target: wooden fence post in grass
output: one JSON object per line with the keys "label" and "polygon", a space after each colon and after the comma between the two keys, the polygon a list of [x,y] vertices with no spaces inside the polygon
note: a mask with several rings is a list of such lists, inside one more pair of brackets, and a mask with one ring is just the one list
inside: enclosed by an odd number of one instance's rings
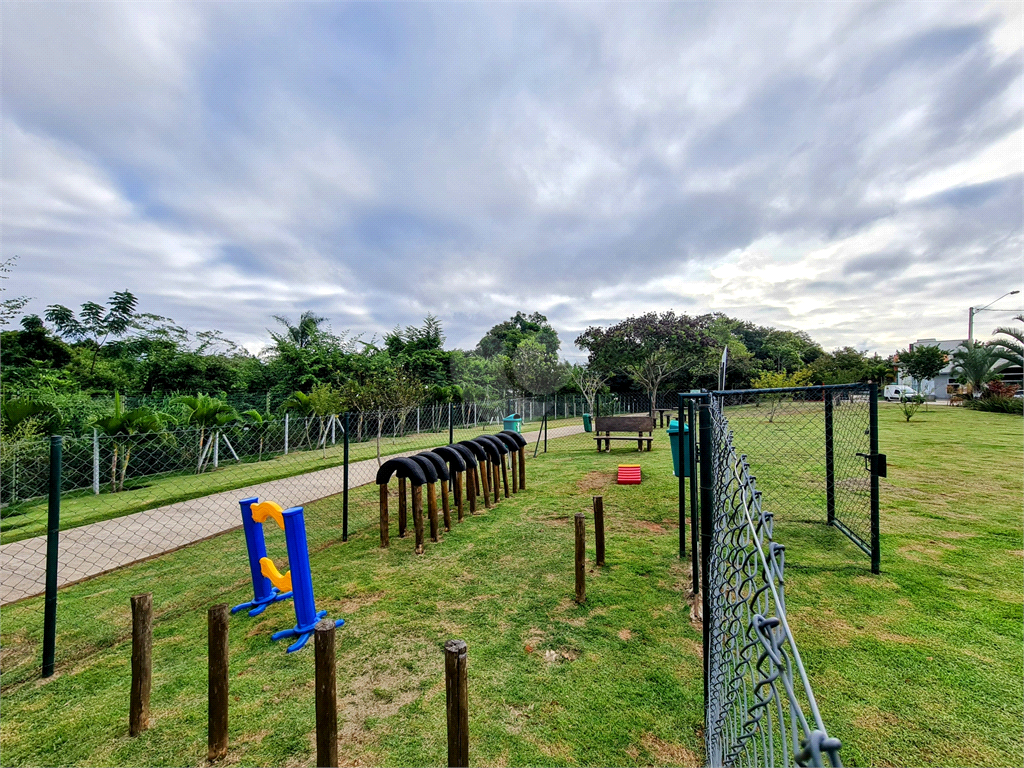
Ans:
{"label": "wooden fence post in grass", "polygon": [[398,522],[399,538],[405,538],[407,526],[407,504],[406,487],[407,483],[405,478],[399,477],[398,481],[399,497],[398,510],[399,518]]}
{"label": "wooden fence post in grass", "polygon": [[509,463],[512,480],[512,493],[517,494],[519,489],[518,484],[517,462],[518,450],[514,448],[509,451]]}
{"label": "wooden fence post in grass", "polygon": [[526,490],[525,457],[525,447],[521,447],[519,450],[519,458],[518,462],[519,466],[519,486],[520,490]]}
{"label": "wooden fence post in grass", "polygon": [[476,511],[477,493],[476,494],[477,479],[476,477],[477,467],[473,466],[467,466],[466,477],[467,491],[466,495],[469,505],[469,510],[471,515],[475,515]]}
{"label": "wooden fence post in grass", "polygon": [[228,604],[218,604],[209,608],[208,613],[208,761],[213,762],[226,756],[228,743],[229,654],[229,637],[228,632],[229,608]]}
{"label": "wooden fence post in grass", "polygon": [[462,489],[462,484],[463,472],[455,472],[453,479],[453,493],[456,503],[458,520],[461,524],[464,518],[463,498]]}
{"label": "wooden fence post in grass", "polygon": [[510,497],[508,473],[504,455],[499,457],[501,464],[501,472],[504,495],[506,499]]}
{"label": "wooden fence post in grass", "polygon": [[596,566],[605,566],[605,548],[604,525],[603,500],[603,496],[593,496],[593,503],[595,530],[596,558]]}
{"label": "wooden fence post in grass", "polygon": [[585,517],[583,513],[576,513],[575,518],[575,601],[582,604],[585,600]]}
{"label": "wooden fence post in grass", "polygon": [[439,541],[438,527],[438,515],[436,491],[435,484],[431,481],[427,486],[428,516],[429,520],[431,541],[435,543]]}
{"label": "wooden fence post in grass", "polygon": [[324,618],[315,626],[315,692],[317,767],[337,768],[338,764],[336,678],[335,631],[335,622]]}
{"label": "wooden fence post in grass", "polygon": [[440,480],[440,486],[442,502],[443,518],[444,530],[447,532],[451,530],[451,520],[449,494],[448,481]]}
{"label": "wooden fence post in grass", "polygon": [[150,698],[152,679],[152,593],[131,596],[132,624],[131,681],[129,723],[129,736],[136,736],[149,727]]}
{"label": "wooden fence post in grass", "polygon": [[389,546],[389,522],[388,499],[388,484],[384,483],[379,486],[380,492],[380,548],[386,548]]}
{"label": "wooden fence post in grass", "polygon": [[449,768],[468,768],[468,692],[467,669],[467,646],[464,641],[452,639],[445,642],[445,666],[448,764]]}
{"label": "wooden fence post in grass", "polygon": [[422,554],[424,551],[424,530],[422,504],[422,486],[413,485],[411,489],[415,536],[415,554]]}

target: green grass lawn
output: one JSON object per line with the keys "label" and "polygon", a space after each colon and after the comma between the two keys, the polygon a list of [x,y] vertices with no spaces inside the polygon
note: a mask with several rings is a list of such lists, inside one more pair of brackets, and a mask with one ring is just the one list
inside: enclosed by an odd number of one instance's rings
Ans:
{"label": "green grass lawn", "polygon": [[[330,498],[307,507],[312,567],[319,606],[349,622],[337,632],[342,764],[421,765],[445,762],[443,641],[456,636],[469,643],[470,757],[473,764],[602,765],[696,764],[702,756],[701,632],[689,620],[689,568],[677,559],[676,488],[663,430],[652,453],[638,454],[624,443],[600,455],[584,437],[551,442],[551,453],[529,462],[528,490],[465,522],[416,557],[409,537],[378,549],[375,487],[354,490],[351,510],[357,534],[340,543],[340,501]],[[842,739],[846,765],[1019,765],[1024,759],[1022,739],[1022,452],[1020,418],[935,407],[906,424],[896,408],[881,406],[881,449],[889,455],[889,478],[882,481],[882,575],[871,576],[866,556],[814,512],[776,522],[776,539],[785,544],[788,616],[829,731]],[[242,535],[237,531],[60,591],[57,675],[45,682],[38,679],[43,600],[35,598],[3,608],[0,742],[4,765],[177,765],[203,763],[206,743],[206,607],[251,596]],[[256,618],[232,617],[230,764],[313,765],[313,646],[288,656],[268,635],[295,622],[287,602]],[[154,592],[154,680],[151,729],[136,739],[127,738],[130,642],[129,594]],[[607,567],[594,568],[591,519],[587,603],[573,604],[573,513],[588,510],[593,493],[604,494],[608,534]],[[613,478],[617,463],[643,464],[643,486],[615,486]],[[270,555],[283,555],[283,541],[268,529]]]}
{"label": "green grass lawn", "polygon": [[[109,493],[109,483],[101,484],[101,494],[95,495],[90,488],[63,493],[61,505],[61,530],[67,529],[237,488],[343,465],[343,446],[340,441],[324,450],[293,450],[289,454],[267,455],[262,461],[248,460],[236,462],[223,452],[220,468],[199,474],[189,471],[137,477],[126,481],[125,490],[115,494]],[[46,534],[48,507],[47,498],[42,496],[5,509],[0,524],[0,544]],[[434,447],[447,443],[448,431],[429,433],[413,433],[403,436],[383,436],[380,448],[382,455]],[[350,463],[376,458],[376,440],[350,444]],[[485,431],[494,432],[494,424],[454,430],[455,441],[470,439]],[[550,419],[549,429],[582,424],[582,418]],[[135,457],[135,467],[145,466],[145,454]],[[539,424],[524,425],[524,430],[532,430],[535,439]],[[364,482],[368,477],[352,478]]]}

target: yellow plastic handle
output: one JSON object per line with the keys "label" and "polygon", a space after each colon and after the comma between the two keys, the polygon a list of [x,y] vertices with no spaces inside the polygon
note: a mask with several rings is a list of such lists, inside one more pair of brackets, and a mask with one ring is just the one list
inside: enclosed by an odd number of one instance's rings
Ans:
{"label": "yellow plastic handle", "polygon": [[264,523],[268,517],[273,518],[281,530],[284,530],[283,513],[283,508],[275,502],[269,501],[264,501],[251,506],[251,513],[254,521],[258,523]]}
{"label": "yellow plastic handle", "polygon": [[270,558],[266,557],[260,559],[261,572],[281,592],[292,591],[292,582],[290,569],[287,573],[282,575]]}

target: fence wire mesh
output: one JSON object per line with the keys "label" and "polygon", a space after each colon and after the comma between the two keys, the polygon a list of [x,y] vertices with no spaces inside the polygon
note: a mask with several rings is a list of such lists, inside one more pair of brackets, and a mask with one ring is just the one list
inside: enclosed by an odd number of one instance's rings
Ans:
{"label": "fence wire mesh", "polygon": [[872,556],[872,522],[871,477],[863,458],[870,453],[870,384],[852,384],[840,386],[717,392],[716,396],[743,451],[771,512],[786,521],[825,522],[835,525],[868,555]]}
{"label": "fence wire mesh", "polygon": [[828,736],[786,617],[784,590],[784,547],[773,540],[773,513],[762,502],[762,495],[745,455],[736,454],[733,429],[723,407],[724,397],[711,399],[712,533],[708,571],[704,580],[709,631],[707,668],[708,684],[705,737],[708,766],[826,765],[841,766],[839,740]]}

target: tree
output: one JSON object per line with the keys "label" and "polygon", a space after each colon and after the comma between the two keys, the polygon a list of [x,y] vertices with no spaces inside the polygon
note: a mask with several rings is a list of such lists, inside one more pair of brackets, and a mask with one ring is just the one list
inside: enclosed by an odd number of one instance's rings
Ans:
{"label": "tree", "polygon": [[281,338],[286,339],[297,347],[305,348],[311,345],[322,332],[321,327],[327,321],[326,317],[320,316],[311,311],[304,311],[295,326],[285,316],[275,315],[274,319],[286,328],[285,334],[281,335],[271,333],[272,338],[276,339]]}
{"label": "tree", "polygon": [[568,363],[560,362],[555,354],[549,352],[548,349],[534,339],[527,339],[520,344],[512,361],[512,373],[516,384],[526,392],[535,395],[544,395],[552,393],[561,388],[570,377],[571,367]]}
{"label": "tree", "polygon": [[[200,429],[197,474],[202,473],[212,457],[212,449],[218,440],[224,427],[238,419],[235,409],[223,401],[200,393],[195,396],[181,396],[173,399],[171,403],[181,406],[185,413],[184,423]],[[208,429],[209,439],[205,438]]]}
{"label": "tree", "polygon": [[900,396],[900,409],[908,423],[925,401],[924,397],[920,395],[914,395],[908,398],[905,394]]}
{"label": "tree", "polygon": [[340,392],[327,383],[315,385],[308,398],[311,412],[318,418],[320,431],[319,442],[323,450],[322,457],[326,458],[326,441],[328,420],[335,417],[341,411],[341,396]]}
{"label": "tree", "polygon": [[[806,386],[810,381],[812,376],[809,367],[791,374],[767,371],[762,373],[752,381],[752,386],[757,389],[779,389]],[[772,423],[779,405],[789,397],[788,393],[780,392],[774,392],[760,395],[756,403],[759,407],[760,402],[768,402],[770,407],[768,421]]]}
{"label": "tree", "polygon": [[396,419],[403,424],[411,411],[424,400],[425,388],[422,383],[416,380],[405,371],[395,370],[388,375],[380,377],[370,387],[369,398],[378,413],[378,424],[376,440],[377,462],[381,463],[380,445],[383,428],[383,411],[388,410],[397,411]]}
{"label": "tree", "polygon": [[[1009,338],[995,338],[988,344],[1001,362],[995,367],[995,372],[999,373],[1011,367],[1024,367],[1024,328],[1004,326],[996,329],[994,334],[1004,336]],[[1024,315],[1017,315],[1014,319],[1024,323]]]}
{"label": "tree", "polygon": [[545,316],[537,312],[527,315],[520,311],[507,321],[493,326],[481,339],[477,346],[477,353],[487,359],[501,354],[512,359],[522,342],[531,339],[542,345],[549,354],[556,355],[560,347],[560,340]]}
{"label": "tree", "polygon": [[59,414],[56,408],[52,405],[32,397],[27,396],[8,400],[4,399],[0,405],[0,431],[6,437],[18,436],[24,437],[52,427],[60,420]]}
{"label": "tree", "polygon": [[[113,450],[111,468],[111,492],[123,491],[127,468],[129,462],[132,445],[132,436],[140,434],[164,432],[167,416],[144,406],[127,411],[123,408],[120,393],[115,392],[113,413],[97,419],[91,425],[113,439]],[[121,456],[120,473],[118,478],[118,464],[119,452]]]}
{"label": "tree", "polygon": [[55,326],[59,335],[78,341],[87,342],[93,349],[91,373],[95,370],[96,361],[99,351],[111,336],[117,338],[122,336],[131,328],[136,315],[137,298],[130,292],[126,290],[113,293],[109,300],[109,309],[95,302],[86,302],[82,304],[79,316],[67,307],[57,304],[48,306],[45,315],[46,319]]}
{"label": "tree", "polygon": [[[0,326],[9,324],[10,320],[22,310],[28,303],[31,299],[25,296],[9,298],[0,301]],[[8,279],[8,275],[13,269],[18,257],[14,255],[0,262],[0,279],[4,280]],[[6,288],[0,287],[0,293],[6,292]]]}
{"label": "tree", "polygon": [[664,349],[658,349],[646,356],[640,363],[626,366],[626,374],[647,393],[650,401],[650,413],[653,417],[654,410],[657,406],[656,399],[660,384],[669,376],[677,371],[681,366],[679,359],[671,353]]}
{"label": "tree", "polygon": [[900,351],[897,356],[898,367],[902,370],[916,382],[916,388],[920,389],[921,382],[935,378],[945,367],[948,361],[946,353],[936,345],[919,345],[910,350]]}
{"label": "tree", "polygon": [[587,403],[591,414],[596,414],[595,405],[598,394],[604,387],[607,380],[606,376],[585,366],[579,365],[573,365],[571,373],[572,380],[580,390]]}
{"label": "tree", "polygon": [[999,359],[998,354],[993,348],[979,342],[971,341],[965,341],[952,355],[953,366],[952,373],[963,383],[970,385],[973,393],[981,393],[985,385],[994,378],[996,374],[994,368]]}

